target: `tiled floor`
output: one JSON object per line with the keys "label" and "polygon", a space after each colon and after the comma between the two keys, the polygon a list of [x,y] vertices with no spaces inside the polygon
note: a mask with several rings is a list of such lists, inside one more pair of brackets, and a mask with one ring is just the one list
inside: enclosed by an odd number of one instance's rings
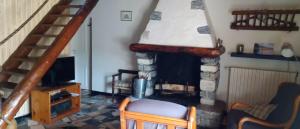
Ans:
{"label": "tiled floor", "polygon": [[[29,126],[28,124],[28,120],[30,124],[31,122],[30,117],[26,117],[20,118],[17,119],[18,123],[18,129],[119,129],[119,112],[117,108],[118,106],[118,102],[113,103],[111,98],[110,96],[98,95],[90,97],[87,91],[82,91],[81,107],[81,111],[80,112],[73,115],[69,116],[58,122],[52,125],[41,125]],[[162,100],[167,99],[168,101],[172,101],[176,103],[179,103],[183,105],[190,105],[190,104],[194,105],[194,102],[187,99],[175,99],[175,98],[171,96],[174,99],[166,98],[159,98]],[[203,129],[205,128],[200,128]]]}
{"label": "tiled floor", "polygon": [[[42,126],[46,129],[119,129],[119,113],[117,109],[117,104],[113,103],[112,102],[110,97],[108,97],[101,95],[94,96],[92,97],[88,96],[88,92],[83,90],[82,95],[81,110],[80,112],[65,118],[62,120],[52,125],[44,125]],[[31,129],[28,125],[28,120],[30,121],[28,117],[24,117],[17,120],[18,122],[18,129]],[[38,129],[43,128],[40,125]]]}

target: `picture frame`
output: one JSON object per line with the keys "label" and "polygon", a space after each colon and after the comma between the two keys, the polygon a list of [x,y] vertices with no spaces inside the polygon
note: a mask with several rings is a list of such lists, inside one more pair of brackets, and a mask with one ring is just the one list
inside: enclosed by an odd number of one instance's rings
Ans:
{"label": "picture frame", "polygon": [[120,11],[120,20],[123,21],[132,21],[132,11]]}

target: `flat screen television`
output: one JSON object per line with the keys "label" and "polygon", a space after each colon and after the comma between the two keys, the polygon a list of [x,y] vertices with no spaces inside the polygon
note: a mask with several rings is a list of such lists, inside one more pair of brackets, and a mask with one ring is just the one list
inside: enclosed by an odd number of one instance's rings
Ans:
{"label": "flat screen television", "polygon": [[75,61],[74,57],[60,57],[62,58],[57,58],[55,62],[47,72],[42,79],[42,86],[47,87],[59,86],[69,84],[71,80],[74,80],[75,78]]}

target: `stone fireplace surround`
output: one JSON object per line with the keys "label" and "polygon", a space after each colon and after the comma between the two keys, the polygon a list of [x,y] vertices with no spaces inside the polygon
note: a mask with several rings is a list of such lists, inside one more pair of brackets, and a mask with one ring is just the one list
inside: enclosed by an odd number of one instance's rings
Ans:
{"label": "stone fireplace surround", "polygon": [[[146,44],[138,43],[134,43],[130,45],[130,50],[134,52],[141,53],[168,53],[181,54],[179,53],[190,55],[197,56],[201,57],[202,62],[201,69],[201,73],[200,86],[199,85],[200,89],[201,100],[200,100],[202,104],[214,105],[215,103],[215,94],[219,77],[218,75],[219,65],[219,57],[225,52],[225,48],[221,45],[218,46],[220,47],[214,48],[210,48],[190,47],[178,46],[158,45]],[[211,63],[211,60],[214,60],[217,59],[217,63]],[[139,60],[139,56],[138,59]],[[138,62],[139,65],[139,61]]]}
{"label": "stone fireplace surround", "polygon": [[[182,46],[155,45],[151,44],[147,44],[135,43],[130,45],[130,50],[136,53],[140,72],[143,72],[145,65],[142,65],[142,70],[140,68],[141,58],[143,61],[143,57],[137,55],[148,55],[148,53],[157,53],[154,55],[159,55],[161,53],[167,53],[172,55],[172,53],[180,55],[184,54],[185,55],[191,55],[195,57],[200,57],[201,61],[200,62],[200,71],[198,67],[196,70],[200,72],[199,86],[194,86],[194,91],[198,89],[200,92],[200,97],[197,93],[196,96],[188,97],[180,97],[176,94],[169,96],[148,97],[151,99],[156,99],[178,103],[184,105],[197,105],[197,120],[198,126],[205,127],[214,128],[218,128],[221,124],[222,115],[224,107],[225,107],[225,103],[216,100],[216,93],[218,85],[220,74],[219,70],[220,68],[219,62],[220,60],[220,56],[225,52],[225,48],[221,44],[222,40],[218,40],[217,47],[215,48],[186,47]],[[155,63],[156,58],[150,57],[150,62],[154,69],[157,70],[157,66]],[[154,89],[153,87],[149,87],[149,89]],[[189,90],[189,87],[183,90]],[[149,91],[147,87],[146,92]],[[200,99],[200,106],[199,103],[199,97]],[[178,58],[184,58],[183,56]],[[174,85],[168,85],[172,87]],[[153,74],[156,75],[152,79],[157,75]]]}

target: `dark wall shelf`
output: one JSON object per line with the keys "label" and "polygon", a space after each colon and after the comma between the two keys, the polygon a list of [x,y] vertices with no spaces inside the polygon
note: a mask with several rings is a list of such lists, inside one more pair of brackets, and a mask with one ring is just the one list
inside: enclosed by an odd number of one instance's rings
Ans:
{"label": "dark wall shelf", "polygon": [[[262,55],[250,53],[237,53],[233,52],[232,54],[231,52],[231,57],[247,58],[260,59],[275,60],[290,61],[297,61],[295,57],[290,58],[286,58],[280,55]],[[296,58],[300,59],[300,57],[298,57]]]}

